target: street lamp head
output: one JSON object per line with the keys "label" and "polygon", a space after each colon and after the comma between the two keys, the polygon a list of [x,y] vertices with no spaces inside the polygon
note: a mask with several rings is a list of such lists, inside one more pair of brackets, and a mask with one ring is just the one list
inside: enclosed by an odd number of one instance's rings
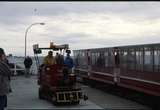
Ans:
{"label": "street lamp head", "polygon": [[45,25],[45,23],[40,23],[40,25]]}

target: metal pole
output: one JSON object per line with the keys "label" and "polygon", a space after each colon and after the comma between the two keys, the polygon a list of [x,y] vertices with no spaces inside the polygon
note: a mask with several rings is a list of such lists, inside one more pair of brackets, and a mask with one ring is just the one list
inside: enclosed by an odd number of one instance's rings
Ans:
{"label": "metal pole", "polygon": [[26,30],[25,35],[25,57],[26,59],[26,55],[27,45],[27,34],[29,29],[34,25],[41,24],[39,25],[44,25],[44,23],[35,23],[31,24]]}
{"label": "metal pole", "polygon": [[25,33],[25,59],[26,57],[26,48],[27,46],[26,41],[28,29],[28,27]]}

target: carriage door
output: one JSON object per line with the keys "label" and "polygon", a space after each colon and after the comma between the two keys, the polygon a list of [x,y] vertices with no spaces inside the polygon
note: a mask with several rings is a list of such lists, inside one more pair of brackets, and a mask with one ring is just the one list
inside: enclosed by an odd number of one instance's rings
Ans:
{"label": "carriage door", "polygon": [[90,76],[91,68],[91,54],[90,50],[87,50],[87,59],[88,71],[88,78]]}
{"label": "carriage door", "polygon": [[120,80],[119,76],[120,74],[120,60],[119,49],[118,48],[114,48],[113,53],[114,51],[114,60],[115,64],[114,69],[114,80],[115,84],[119,82]]}

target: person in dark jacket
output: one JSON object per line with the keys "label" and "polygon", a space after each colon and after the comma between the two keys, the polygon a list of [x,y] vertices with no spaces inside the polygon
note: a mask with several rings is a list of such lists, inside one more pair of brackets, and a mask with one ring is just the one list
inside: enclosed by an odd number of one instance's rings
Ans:
{"label": "person in dark jacket", "polygon": [[11,71],[8,65],[7,65],[5,53],[3,49],[1,47],[0,50],[0,110],[4,110],[5,107],[7,107],[7,96],[10,92],[11,87],[10,84]]}
{"label": "person in dark jacket", "polygon": [[68,75],[72,73],[72,69],[74,65],[73,64],[73,60],[70,56],[70,51],[67,51],[67,55],[64,61],[64,67],[63,71],[64,77],[63,77],[65,81],[68,80]]}
{"label": "person in dark jacket", "polygon": [[64,61],[64,65],[68,67],[69,73],[72,73],[72,69],[74,65],[73,63],[73,59],[70,57],[70,53],[67,53],[67,55]]}
{"label": "person in dark jacket", "polygon": [[61,65],[65,62],[64,61],[63,55],[62,55],[58,53],[57,52],[55,57],[56,61],[56,64]]}
{"label": "person in dark jacket", "polygon": [[25,69],[25,73],[26,77],[29,77],[30,75],[30,70],[32,63],[32,59],[28,56],[27,56],[24,61]]}

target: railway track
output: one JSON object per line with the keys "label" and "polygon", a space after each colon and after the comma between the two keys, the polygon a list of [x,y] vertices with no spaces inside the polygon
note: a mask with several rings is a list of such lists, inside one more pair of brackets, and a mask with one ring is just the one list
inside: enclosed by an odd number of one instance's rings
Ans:
{"label": "railway track", "polygon": [[129,100],[134,101],[145,106],[147,106],[151,108],[153,110],[160,110],[160,104],[159,106],[160,98],[160,97],[157,97],[146,94],[133,90],[121,87],[114,85],[114,86],[109,84],[105,84],[101,82],[95,82],[94,80],[94,85],[92,82],[86,81],[84,82],[78,82],[81,83],[85,85],[87,85],[93,88],[95,88],[110,94],[118,96],[122,98],[128,99]]}

